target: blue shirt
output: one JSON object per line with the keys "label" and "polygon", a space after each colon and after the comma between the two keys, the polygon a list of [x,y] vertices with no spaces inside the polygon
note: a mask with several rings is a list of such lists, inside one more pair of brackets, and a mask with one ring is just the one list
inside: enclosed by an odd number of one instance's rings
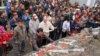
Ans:
{"label": "blue shirt", "polygon": [[28,26],[29,28],[29,22],[31,18],[30,15],[23,15],[22,18],[23,21],[27,28]]}
{"label": "blue shirt", "polygon": [[72,21],[70,23],[70,28],[73,29],[75,28],[75,23],[76,22]]}
{"label": "blue shirt", "polygon": [[11,19],[10,22],[11,28],[14,28],[16,25],[16,21],[13,20],[15,19]]}

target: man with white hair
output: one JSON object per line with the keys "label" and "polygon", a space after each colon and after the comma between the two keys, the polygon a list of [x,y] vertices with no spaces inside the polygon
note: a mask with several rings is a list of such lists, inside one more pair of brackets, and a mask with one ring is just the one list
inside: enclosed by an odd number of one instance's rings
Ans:
{"label": "man with white hair", "polygon": [[45,36],[47,40],[48,39],[50,42],[54,42],[53,41],[49,36],[50,34],[49,33],[54,30],[54,27],[51,23],[45,15],[43,21],[39,24],[39,28],[42,28]]}
{"label": "man with white hair", "polygon": [[39,24],[39,22],[38,18],[36,14],[34,14],[33,13],[32,18],[29,22],[29,26],[30,38],[33,49],[34,50],[38,50],[38,47],[36,41],[36,32],[38,28]]}

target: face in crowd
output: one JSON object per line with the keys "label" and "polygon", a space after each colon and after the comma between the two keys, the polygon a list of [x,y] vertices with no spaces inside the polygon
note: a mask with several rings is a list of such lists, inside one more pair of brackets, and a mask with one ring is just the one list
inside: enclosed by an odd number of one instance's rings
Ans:
{"label": "face in crowd", "polygon": [[45,15],[43,20],[46,24],[48,20],[47,17],[47,15],[46,17]]}
{"label": "face in crowd", "polygon": [[13,14],[13,18],[16,19],[18,18],[18,16],[17,12],[14,12]]}
{"label": "face in crowd", "polygon": [[23,22],[22,21],[18,21],[17,24],[17,26],[22,27],[23,26]]}
{"label": "face in crowd", "polygon": [[38,18],[36,14],[33,14],[32,17],[33,20],[36,20]]}
{"label": "face in crowd", "polygon": [[29,10],[25,10],[25,15],[29,15]]}

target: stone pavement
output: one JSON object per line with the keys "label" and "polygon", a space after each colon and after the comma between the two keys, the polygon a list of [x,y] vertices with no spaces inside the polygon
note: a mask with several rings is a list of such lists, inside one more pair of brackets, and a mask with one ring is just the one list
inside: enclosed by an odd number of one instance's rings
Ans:
{"label": "stone pavement", "polygon": [[[13,40],[12,42],[13,46],[13,50],[8,53],[7,56],[18,56],[17,48],[18,47],[14,45]],[[22,56],[32,51],[32,48],[29,44],[27,40],[26,43],[25,52],[20,56]]]}

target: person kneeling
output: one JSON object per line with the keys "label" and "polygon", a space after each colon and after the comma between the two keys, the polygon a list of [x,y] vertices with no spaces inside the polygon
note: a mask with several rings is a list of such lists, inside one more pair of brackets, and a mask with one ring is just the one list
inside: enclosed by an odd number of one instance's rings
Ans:
{"label": "person kneeling", "polygon": [[37,38],[37,43],[39,47],[40,47],[47,44],[46,41],[52,42],[54,41],[50,38],[45,36],[45,35],[42,28],[38,28],[40,29],[37,29],[37,34],[36,32]]}

